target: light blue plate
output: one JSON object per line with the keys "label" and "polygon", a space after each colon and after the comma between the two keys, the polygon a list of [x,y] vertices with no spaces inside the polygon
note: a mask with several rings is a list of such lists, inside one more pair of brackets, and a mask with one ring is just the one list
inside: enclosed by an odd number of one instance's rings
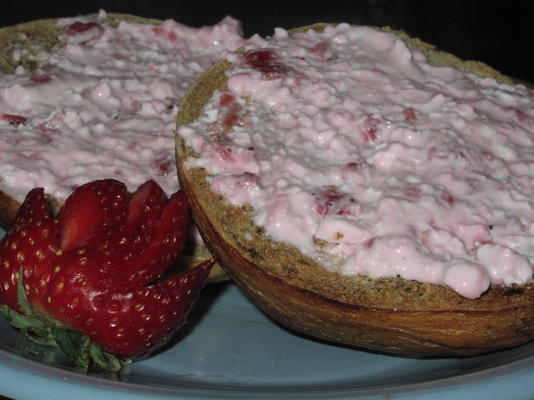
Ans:
{"label": "light blue plate", "polygon": [[152,358],[129,366],[121,374],[115,375],[91,371],[86,374],[62,359],[52,350],[31,343],[11,327],[0,316],[0,394],[16,399],[70,399],[134,399],[138,398],[163,399],[314,399],[318,400],[341,399],[417,399],[444,400],[448,399],[523,400],[532,399],[534,395],[534,343],[506,351],[465,359],[414,360],[353,350],[308,339],[290,332],[272,322],[243,297],[234,284],[221,284],[205,288],[202,296],[185,327],[167,348]]}

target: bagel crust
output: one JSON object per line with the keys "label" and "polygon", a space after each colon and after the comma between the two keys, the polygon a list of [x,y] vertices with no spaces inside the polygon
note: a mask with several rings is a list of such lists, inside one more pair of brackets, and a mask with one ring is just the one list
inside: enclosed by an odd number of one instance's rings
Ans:
{"label": "bagel crust", "polygon": [[[349,276],[326,269],[317,260],[284,241],[274,240],[264,228],[254,223],[254,204],[231,204],[226,196],[213,189],[213,175],[196,162],[202,156],[197,149],[193,149],[184,132],[202,116],[204,105],[228,90],[226,73],[233,65],[227,61],[221,61],[203,74],[189,90],[182,102],[178,116],[177,159],[180,184],[187,193],[196,222],[207,245],[247,296],[261,309],[276,321],[296,331],[318,338],[350,346],[388,353],[412,356],[469,356],[521,345],[534,339],[534,285],[531,280],[523,284],[492,285],[475,299],[465,297],[445,285],[391,276],[375,278],[359,274]],[[395,33],[422,52],[433,65],[449,66],[485,77],[508,83],[512,81],[486,65],[472,61],[464,61],[400,32]],[[321,32],[326,24],[317,24],[310,28]],[[305,27],[297,30],[303,32],[311,27]]]}

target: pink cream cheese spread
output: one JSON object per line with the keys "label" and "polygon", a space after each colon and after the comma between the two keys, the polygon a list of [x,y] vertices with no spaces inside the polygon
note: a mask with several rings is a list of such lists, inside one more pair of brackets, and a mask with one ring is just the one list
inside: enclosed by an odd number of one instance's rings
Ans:
{"label": "pink cream cheese spread", "polygon": [[[228,17],[212,27],[192,28],[168,19],[160,25],[122,22],[115,28],[105,23],[106,13],[102,10],[97,16],[63,19],[58,23],[65,28],[59,39],[63,45],[54,52],[38,51],[34,57],[41,67],[33,72],[20,67],[12,74],[0,74],[0,190],[21,201],[30,189],[37,186],[45,187],[46,191],[61,201],[77,186],[93,179],[114,178],[121,180],[132,190],[148,179],[156,180],[169,195],[179,188],[175,170],[174,135],[177,106],[186,89],[197,76],[219,58],[223,50],[235,50],[244,43],[239,23]],[[20,48],[13,51],[12,56],[15,60],[28,55],[27,49]]]}
{"label": "pink cream cheese spread", "polygon": [[363,274],[373,278],[398,277],[447,286],[466,298],[477,298],[492,285],[526,284],[533,281],[534,247],[534,98],[525,86],[505,84],[453,68],[433,66],[421,52],[396,35],[367,27],[354,27],[342,23],[321,32],[290,33],[279,28],[271,38],[252,37],[241,54],[228,52],[228,90],[217,94],[206,106],[203,115],[193,124],[179,128],[179,133],[200,156],[188,166],[206,168],[213,190],[225,196],[234,205],[252,204],[254,223],[263,228],[272,239],[291,244],[329,270],[348,275]]}

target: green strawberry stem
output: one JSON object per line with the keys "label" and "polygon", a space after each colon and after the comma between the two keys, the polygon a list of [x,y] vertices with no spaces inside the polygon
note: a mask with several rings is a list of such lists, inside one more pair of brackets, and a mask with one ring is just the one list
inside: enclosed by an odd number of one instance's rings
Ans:
{"label": "green strawberry stem", "polygon": [[22,280],[22,271],[19,271],[17,279],[17,297],[20,308],[26,315],[21,314],[4,305],[0,305],[0,311],[11,325],[16,328],[21,330],[30,340],[39,344],[57,347],[66,358],[85,369],[89,367],[91,361],[103,369],[113,372],[117,372],[121,370],[123,366],[130,364],[132,361],[128,359],[122,360],[113,355],[103,351],[101,347],[96,344],[91,342],[87,335],[36,314],[30,305],[27,299]]}

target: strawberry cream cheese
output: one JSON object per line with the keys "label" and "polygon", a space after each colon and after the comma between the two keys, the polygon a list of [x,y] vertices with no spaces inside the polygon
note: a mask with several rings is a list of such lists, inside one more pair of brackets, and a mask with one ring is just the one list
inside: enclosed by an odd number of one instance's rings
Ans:
{"label": "strawberry cream cheese", "polygon": [[363,274],[373,278],[398,277],[448,286],[464,297],[477,298],[492,285],[524,284],[533,280],[534,244],[534,98],[525,86],[505,84],[456,69],[432,65],[421,52],[396,35],[371,28],[341,24],[321,32],[290,33],[278,28],[272,38],[253,37],[240,54],[229,54],[228,90],[218,94],[207,104],[203,116],[194,123],[179,129],[179,133],[200,156],[188,165],[206,168],[213,190],[224,195],[234,205],[252,204],[254,221],[273,239],[291,244],[332,271],[350,275]]}
{"label": "strawberry cream cheese", "polygon": [[[115,28],[105,23],[106,13],[102,12],[96,17],[83,17],[59,20],[64,29],[59,39],[63,46],[53,52],[38,51],[34,56],[41,68],[31,71],[20,66],[13,74],[1,74],[0,79],[0,189],[21,202],[31,187],[44,186],[46,191],[61,201],[76,187],[94,179],[115,178],[125,182],[131,191],[148,179],[155,179],[168,194],[176,191],[178,184],[175,171],[174,134],[177,105],[189,84],[206,68],[216,61],[225,49],[235,50],[243,44],[239,23],[228,17],[213,27],[193,28],[168,20],[159,25],[122,22]],[[29,56],[27,50],[20,48],[13,50],[13,59]]]}

